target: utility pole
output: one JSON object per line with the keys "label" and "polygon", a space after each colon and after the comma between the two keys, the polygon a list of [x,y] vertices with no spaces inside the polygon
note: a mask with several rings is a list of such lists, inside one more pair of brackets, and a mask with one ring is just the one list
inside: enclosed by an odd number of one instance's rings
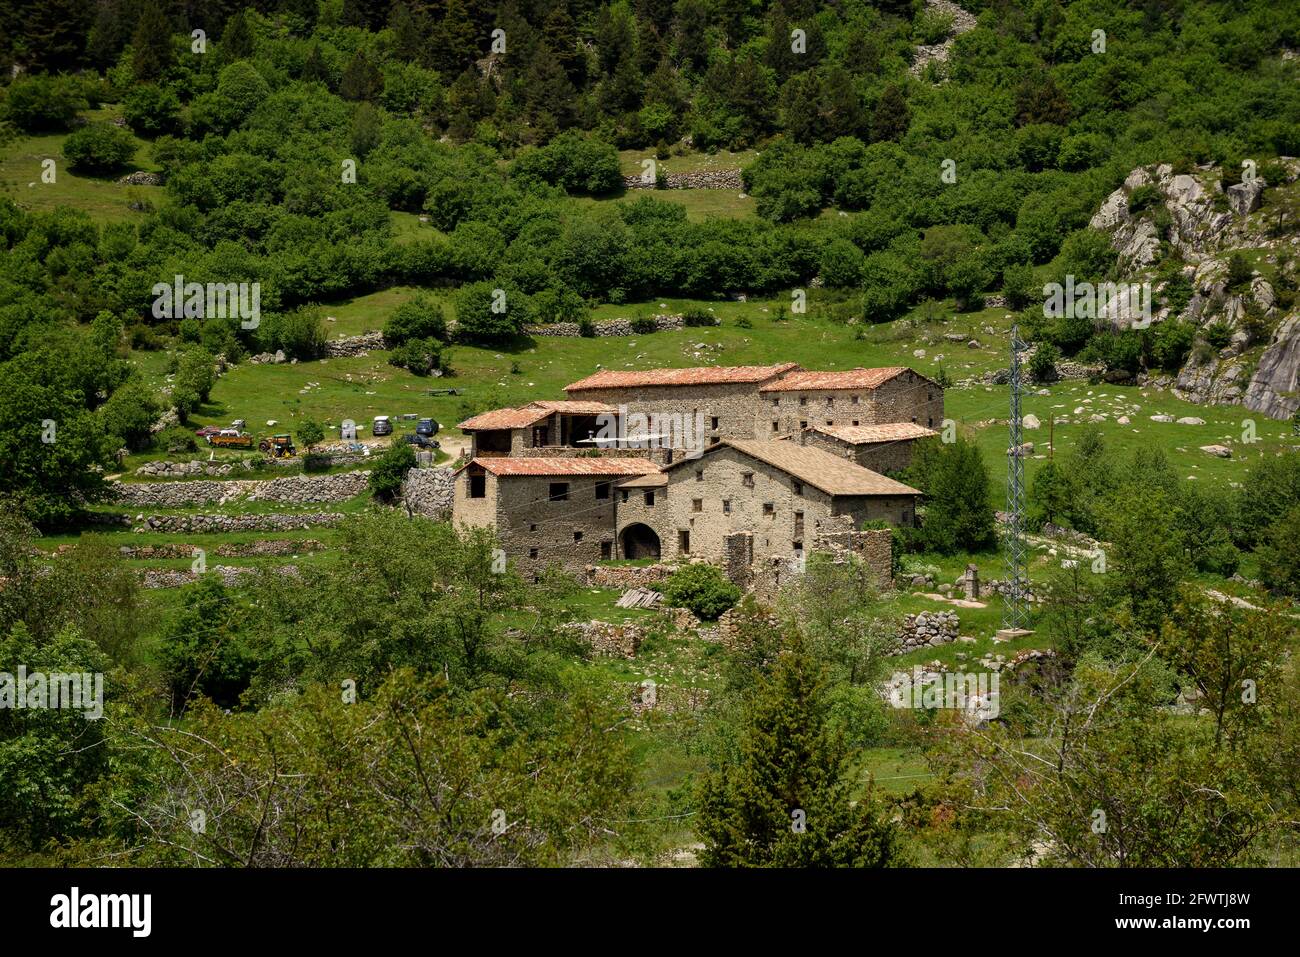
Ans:
{"label": "utility pole", "polygon": [[1011,332],[1009,445],[1008,449],[1007,518],[1004,539],[1005,580],[1007,585],[1004,601],[1003,627],[997,637],[1008,639],[1027,633],[1028,611],[1026,596],[1027,588],[1026,545],[1024,538],[1024,464],[1022,454],[1022,413],[1021,404],[1023,383],[1020,356],[1025,344],[1018,338],[1018,325],[1013,324]]}

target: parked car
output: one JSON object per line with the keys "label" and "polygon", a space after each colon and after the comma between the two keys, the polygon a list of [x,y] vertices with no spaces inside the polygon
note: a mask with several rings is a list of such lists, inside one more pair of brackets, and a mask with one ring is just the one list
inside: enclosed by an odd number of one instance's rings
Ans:
{"label": "parked car", "polygon": [[421,418],[416,425],[416,433],[427,438],[430,438],[438,433],[440,426],[433,418]]}
{"label": "parked car", "polygon": [[378,436],[390,435],[394,431],[390,420],[388,416],[376,416],[373,421],[372,428],[372,435]]}
{"label": "parked car", "polygon": [[421,448],[436,449],[440,448],[440,442],[430,439],[426,436],[418,433],[401,435],[400,440],[406,443]]}
{"label": "parked car", "polygon": [[218,426],[208,425],[210,426],[203,426],[195,431],[195,436],[206,439],[210,436],[218,434],[223,430]]}

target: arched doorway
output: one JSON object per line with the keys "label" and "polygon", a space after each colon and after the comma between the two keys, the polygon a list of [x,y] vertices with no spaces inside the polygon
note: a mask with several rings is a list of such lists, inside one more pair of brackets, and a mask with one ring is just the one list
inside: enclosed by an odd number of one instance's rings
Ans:
{"label": "arched doorway", "polygon": [[635,523],[626,527],[622,532],[620,538],[622,558],[629,559],[660,558],[660,539],[653,529],[642,523]]}

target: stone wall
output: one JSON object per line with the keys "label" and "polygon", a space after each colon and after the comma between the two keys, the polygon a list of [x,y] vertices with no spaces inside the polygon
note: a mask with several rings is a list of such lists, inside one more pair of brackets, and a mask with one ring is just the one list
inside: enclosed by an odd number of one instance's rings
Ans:
{"label": "stone wall", "polygon": [[402,486],[402,501],[414,513],[439,520],[449,520],[452,511],[454,488],[453,468],[445,466],[431,468],[413,469],[408,472]]}
{"label": "stone wall", "polygon": [[585,580],[588,587],[626,589],[652,586],[664,582],[675,569],[663,563],[646,566],[623,566],[589,565],[584,568]]}
{"label": "stone wall", "polygon": [[[531,325],[524,330],[527,334],[537,337],[581,337],[581,325],[571,321],[545,324]],[[620,319],[593,322],[595,337],[627,337],[639,335],[634,329],[632,320]],[[681,314],[651,316],[655,324],[655,331],[677,330],[683,327],[683,318]]]}
{"label": "stone wall", "polygon": [[329,358],[342,358],[363,355],[371,351],[384,349],[386,346],[382,331],[372,331],[355,336],[327,340],[324,346],[323,355]]}
{"label": "stone wall", "polygon": [[[312,539],[291,540],[279,539],[275,540],[257,540],[245,543],[226,543],[210,549],[208,553],[216,557],[279,557],[323,550],[325,546],[322,542]],[[119,551],[123,558],[141,560],[190,559],[199,546],[185,543],[166,543],[155,545],[133,546],[121,546]]]}
{"label": "stone wall", "polygon": [[958,637],[960,622],[956,613],[949,611],[935,611],[906,615],[899,635],[900,651],[903,653],[924,647],[934,647],[952,642]]}
{"label": "stone wall", "polygon": [[612,657],[634,658],[644,637],[644,630],[635,623],[624,623],[618,624],[594,620],[586,622],[571,622],[562,626],[562,630],[572,633],[581,641],[591,646],[595,654]]}
{"label": "stone wall", "polygon": [[[200,576],[192,571],[179,569],[146,569],[140,573],[141,587],[148,589],[181,587],[195,582]],[[216,565],[209,568],[207,572],[217,574],[227,586],[238,585],[241,579],[257,573],[258,569],[250,567]],[[283,575],[297,576],[299,572],[295,565],[283,565],[275,567],[276,572]]]}
{"label": "stone wall", "polygon": [[319,476],[293,476],[263,481],[204,481],[145,483],[114,483],[115,499],[121,504],[140,507],[167,508],[240,500],[273,502],[293,504],[334,503],[346,501],[367,491],[369,471],[355,471]]}
{"label": "stone wall", "polygon": [[658,188],[677,189],[713,189],[742,191],[744,187],[740,168],[734,169],[704,170],[682,173],[665,173],[660,179],[660,183],[644,181],[640,175],[628,175],[623,177],[624,189],[654,189]]}
{"label": "stone wall", "polygon": [[[225,515],[206,514],[184,515],[151,515],[140,520],[136,525],[140,529],[152,532],[173,533],[214,533],[259,531],[280,532],[292,530],[305,530],[313,526],[340,524],[346,516],[339,513],[263,513],[259,514]],[[129,523],[129,517],[122,516]]]}

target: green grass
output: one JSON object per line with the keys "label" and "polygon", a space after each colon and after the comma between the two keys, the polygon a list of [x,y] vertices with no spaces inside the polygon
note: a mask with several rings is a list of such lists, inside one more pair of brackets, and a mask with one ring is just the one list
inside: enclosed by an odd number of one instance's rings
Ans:
{"label": "green grass", "polygon": [[[22,208],[39,212],[49,212],[60,206],[69,206],[85,212],[97,223],[102,224],[144,218],[144,213],[130,209],[132,202],[159,203],[164,188],[121,186],[114,181],[123,174],[139,169],[157,170],[150,160],[147,141],[137,139],[138,147],[134,158],[123,171],[108,177],[82,175],[72,171],[62,153],[62,147],[67,134],[48,135],[19,137],[0,148],[0,189]],[[55,160],[55,183],[42,182],[42,161],[46,159]],[[112,109],[85,112],[86,119],[92,122],[111,120],[116,113]]]}
{"label": "green grass", "polygon": [[614,202],[619,203],[635,202],[641,196],[651,195],[656,199],[684,206],[688,221],[697,222],[713,218],[725,218],[736,219],[756,216],[756,200],[736,190],[718,189],[667,189],[653,191],[645,190],[631,190],[611,199],[584,199],[579,202],[592,203]]}

